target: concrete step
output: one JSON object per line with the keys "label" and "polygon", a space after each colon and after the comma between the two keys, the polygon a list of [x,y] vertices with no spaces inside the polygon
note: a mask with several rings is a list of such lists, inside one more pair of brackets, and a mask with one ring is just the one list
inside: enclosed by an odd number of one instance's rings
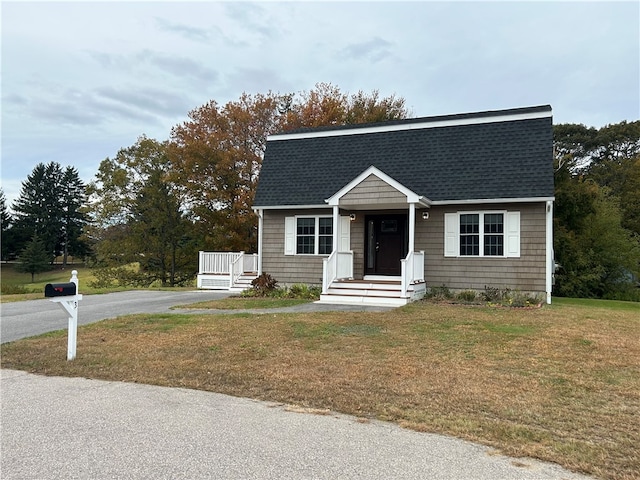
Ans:
{"label": "concrete step", "polygon": [[369,296],[355,295],[350,295],[322,294],[319,301],[315,303],[326,304],[360,305],[395,307],[406,305],[410,299],[395,297]]}
{"label": "concrete step", "polygon": [[341,287],[335,289],[333,285],[327,289],[327,294],[338,295],[372,297],[390,297],[388,298],[400,297],[400,289],[387,290],[379,289],[357,288],[349,288]]}

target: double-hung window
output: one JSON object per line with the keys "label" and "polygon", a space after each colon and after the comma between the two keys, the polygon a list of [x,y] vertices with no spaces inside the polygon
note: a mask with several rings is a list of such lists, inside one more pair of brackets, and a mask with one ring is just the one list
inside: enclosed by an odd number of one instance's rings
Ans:
{"label": "double-hung window", "polygon": [[462,212],[445,214],[445,256],[472,257],[520,257],[520,212],[489,211],[487,212]]}
{"label": "double-hung window", "polygon": [[484,214],[483,242],[484,256],[504,256],[504,213],[491,213],[489,214]]}
{"label": "double-hung window", "polygon": [[[332,253],[333,249],[333,217],[305,216],[300,217],[287,217],[285,220],[285,254],[313,255],[317,254],[322,255],[327,255]],[[290,242],[291,246],[287,246]]]}

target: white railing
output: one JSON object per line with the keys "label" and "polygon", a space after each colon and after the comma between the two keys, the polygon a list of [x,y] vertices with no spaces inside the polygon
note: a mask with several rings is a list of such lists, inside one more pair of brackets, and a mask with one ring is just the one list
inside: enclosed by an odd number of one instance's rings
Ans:
{"label": "white railing", "polygon": [[418,282],[424,281],[424,260],[425,258],[424,251],[415,252],[410,251],[405,259],[401,260],[401,298],[407,298],[409,286]]}
{"label": "white railing", "polygon": [[209,252],[199,251],[199,274],[229,274],[231,271],[231,264],[241,256],[244,252]]}
{"label": "white railing", "polygon": [[330,285],[334,280],[342,278],[353,278],[353,251],[341,252],[335,251],[327,258],[323,259],[323,278],[322,293],[326,294]]}
{"label": "white railing", "polygon": [[246,254],[243,252],[209,252],[199,251],[199,275],[206,274],[229,275],[229,286],[233,287],[241,275],[245,273],[257,273],[258,259],[257,254]]}
{"label": "white railing", "polygon": [[242,259],[243,257],[243,273],[250,272],[254,273],[258,273],[258,254],[243,254]]}
{"label": "white railing", "polygon": [[244,261],[243,260],[244,252],[241,252],[240,256],[234,260],[232,262],[230,266],[230,276],[229,280],[230,282],[229,287],[232,288],[242,274],[243,270]]}

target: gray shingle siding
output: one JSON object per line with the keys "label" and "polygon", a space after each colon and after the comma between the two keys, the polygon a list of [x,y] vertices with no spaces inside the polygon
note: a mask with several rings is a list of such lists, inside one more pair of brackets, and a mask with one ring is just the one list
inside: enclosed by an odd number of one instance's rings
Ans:
{"label": "gray shingle siding", "polygon": [[[373,165],[416,193],[433,201],[554,197],[553,177],[552,118],[548,117],[474,124],[434,127],[359,134],[349,134],[355,127],[344,127],[344,135],[268,140],[253,206],[319,205],[369,167]],[[482,115],[492,117],[526,112],[551,111],[549,106],[493,112],[435,117],[439,121],[446,119],[472,119]],[[409,126],[429,119],[411,119],[403,122]],[[402,121],[391,124],[403,125]]]}

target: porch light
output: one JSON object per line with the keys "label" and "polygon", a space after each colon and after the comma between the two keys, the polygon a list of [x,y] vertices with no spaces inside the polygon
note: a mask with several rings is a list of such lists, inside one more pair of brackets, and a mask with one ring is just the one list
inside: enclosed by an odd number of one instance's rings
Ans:
{"label": "porch light", "polygon": [[423,213],[422,211],[422,218],[423,220],[427,220],[429,217],[429,213],[428,211],[424,211]]}
{"label": "porch light", "polygon": [[352,222],[356,220],[356,214],[354,213],[351,213],[349,216],[351,222],[352,220]]}

